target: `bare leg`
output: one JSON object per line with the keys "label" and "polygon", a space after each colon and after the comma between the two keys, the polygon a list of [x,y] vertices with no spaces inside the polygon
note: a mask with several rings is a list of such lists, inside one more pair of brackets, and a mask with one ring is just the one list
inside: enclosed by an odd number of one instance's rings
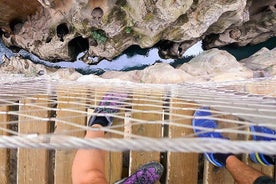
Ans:
{"label": "bare leg", "polygon": [[256,170],[242,162],[236,157],[236,156],[232,155],[228,157],[226,161],[226,167],[236,181],[241,184],[253,184],[255,180],[261,176],[265,176],[262,173]]}
{"label": "bare leg", "polygon": [[[74,159],[72,169],[72,176],[73,184],[106,184],[107,182],[105,176],[105,151],[101,150],[91,149],[81,149],[77,151],[77,152]],[[104,132],[102,131],[87,131],[85,138],[100,138],[104,136]],[[96,124],[91,127],[101,127],[101,125]]]}

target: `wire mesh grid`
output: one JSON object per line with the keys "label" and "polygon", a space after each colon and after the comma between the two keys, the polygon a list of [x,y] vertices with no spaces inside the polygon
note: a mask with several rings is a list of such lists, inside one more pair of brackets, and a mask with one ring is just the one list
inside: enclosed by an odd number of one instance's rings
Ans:
{"label": "wire mesh grid", "polygon": [[[275,154],[276,142],[267,140],[275,140],[276,118],[276,79],[270,79],[239,81],[222,83],[176,84],[163,85],[155,84],[143,84],[115,81],[81,82],[59,81],[44,79],[32,79],[9,82],[2,81],[0,85],[0,148],[35,148],[58,149],[96,148],[113,151],[135,150],[152,151],[193,152],[224,152],[243,153],[258,152]],[[117,108],[120,112],[107,115],[114,118],[113,126],[100,128],[92,128],[86,125],[90,116],[107,114],[95,114],[94,110],[102,100],[103,96],[108,93],[114,95],[125,94],[120,105],[112,108]],[[83,139],[84,133],[88,130],[103,131],[107,132],[105,138],[97,139]],[[192,122],[201,119],[208,119],[216,122],[217,127],[206,128],[194,126]],[[197,137],[204,133],[213,132],[223,135],[226,139],[207,138]],[[211,115],[203,117],[194,116],[195,111],[203,107]],[[272,133],[252,131],[251,126],[265,127],[271,129]],[[265,139],[254,140],[254,137],[261,137]],[[195,129],[200,130],[200,134],[194,132]]]}

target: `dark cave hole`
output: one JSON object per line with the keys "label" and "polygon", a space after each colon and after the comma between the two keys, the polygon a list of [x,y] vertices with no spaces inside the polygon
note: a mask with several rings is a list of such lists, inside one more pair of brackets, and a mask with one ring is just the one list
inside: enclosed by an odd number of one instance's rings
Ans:
{"label": "dark cave hole", "polygon": [[9,38],[10,37],[10,33],[6,32],[1,29],[0,30],[0,37],[4,36],[5,38]]}
{"label": "dark cave hole", "polygon": [[257,9],[255,14],[260,14],[258,13],[264,12],[269,9],[269,6],[264,6],[262,7],[261,7]]}
{"label": "dark cave hole", "polygon": [[102,9],[99,7],[97,7],[93,9],[91,13],[92,18],[94,18],[98,20],[100,20],[102,17],[104,13]]}
{"label": "dark cave hole", "polygon": [[83,36],[79,36],[71,40],[68,44],[68,49],[69,55],[73,61],[74,60],[75,60],[80,52],[81,52],[85,51],[89,49],[89,40],[86,38],[81,37]]}
{"label": "dark cave hole", "polygon": [[137,45],[133,45],[129,47],[124,51],[123,50],[122,54],[127,54],[125,55],[129,58],[136,56],[136,55],[140,55],[147,56],[149,52],[149,49],[147,48],[141,48],[141,47]]}
{"label": "dark cave hole", "polygon": [[10,28],[14,34],[18,34],[21,29],[23,25],[23,22],[19,19],[13,19],[9,24]]}
{"label": "dark cave hole", "polygon": [[163,59],[167,59],[169,58],[168,55],[170,48],[172,48],[173,44],[173,42],[168,40],[162,40],[160,41],[155,45],[158,49],[159,50],[158,53],[159,57]]}
{"label": "dark cave hole", "polygon": [[46,39],[46,43],[50,43],[52,39],[51,37],[47,37]]}
{"label": "dark cave hole", "polygon": [[7,33],[7,32],[3,34],[5,38],[9,38],[10,37],[10,33]]}
{"label": "dark cave hole", "polygon": [[216,41],[219,37],[219,35],[217,34],[210,34],[206,36],[202,41],[202,48],[203,50],[207,50],[211,48],[209,48],[209,44],[210,44]]}
{"label": "dark cave hole", "polygon": [[16,46],[10,46],[8,47],[12,52],[17,53],[21,50],[21,48]]}
{"label": "dark cave hole", "polygon": [[69,33],[69,29],[66,23],[63,23],[58,25],[56,30],[57,34],[57,36],[61,39],[59,40],[63,42],[64,40],[64,36]]}
{"label": "dark cave hole", "polygon": [[179,54],[182,53],[183,49],[179,46],[178,50]]}

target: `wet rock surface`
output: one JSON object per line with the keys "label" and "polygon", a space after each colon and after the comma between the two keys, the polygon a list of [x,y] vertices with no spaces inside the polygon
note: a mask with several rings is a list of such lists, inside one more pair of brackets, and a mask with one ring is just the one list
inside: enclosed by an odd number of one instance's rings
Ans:
{"label": "wet rock surface", "polygon": [[204,47],[208,49],[234,43],[240,46],[248,44],[254,44],[262,42],[276,35],[276,12],[275,8],[276,0],[263,1],[253,0],[193,0],[182,1],[178,0],[166,1],[139,0],[135,1],[127,0],[50,0],[25,1],[19,4],[14,0],[7,1],[0,0],[0,23],[3,39],[6,45],[23,48],[39,56],[40,58],[54,62],[62,60],[74,60],[80,51],[88,50],[87,56],[96,56],[103,58],[111,59],[119,55],[127,48],[132,45],[138,45],[143,48],[151,47],[158,43],[160,51],[160,55],[165,58],[180,58],[185,51],[189,47],[199,40],[203,40]]}

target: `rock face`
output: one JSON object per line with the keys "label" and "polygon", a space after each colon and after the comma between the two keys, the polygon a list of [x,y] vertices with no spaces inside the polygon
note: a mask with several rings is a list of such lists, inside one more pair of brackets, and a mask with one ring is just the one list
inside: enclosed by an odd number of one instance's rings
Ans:
{"label": "rock face", "polygon": [[154,65],[146,68],[147,69],[141,70],[137,70],[126,72],[115,72],[117,71],[105,72],[102,76],[102,78],[109,79],[114,79],[114,78],[133,82],[146,83],[160,83],[158,84],[180,83],[186,81],[192,81],[192,76],[186,73],[179,69],[174,68],[168,64],[164,63],[158,63]]}
{"label": "rock face", "polygon": [[75,80],[77,79],[82,75],[73,69],[57,69],[45,67],[45,66],[40,64],[36,64],[31,61],[27,59],[24,59],[19,56],[14,56],[9,59],[4,55],[2,58],[3,62],[0,66],[0,71],[1,75],[10,75],[14,74],[17,75],[21,75],[21,77],[33,77],[46,76],[55,79]]}
{"label": "rock face", "polygon": [[194,58],[189,62],[184,64],[179,68],[194,77],[194,79],[202,81],[215,81],[236,80],[240,80],[245,79],[252,78],[253,74],[251,70],[245,67],[235,59],[235,57],[228,53],[228,52],[216,49],[212,49],[202,53],[198,56]]}
{"label": "rock face", "polygon": [[143,70],[139,70],[127,72],[108,72],[104,73],[102,77],[108,79],[115,78],[134,82],[153,83],[177,83],[188,82],[192,83],[197,82],[204,82],[211,81],[216,82],[241,80],[253,78],[253,71],[247,68],[242,64],[238,62],[233,56],[225,51],[223,51],[216,49],[212,49],[202,53],[198,56],[193,59],[189,62],[184,64],[178,68],[172,68],[169,64],[163,63],[158,63]]}
{"label": "rock face", "polygon": [[[143,48],[147,47],[151,47],[159,42],[161,56],[178,58],[182,56],[186,49],[199,40],[203,39],[205,48],[209,48],[226,45],[230,43],[236,43],[239,45],[245,45],[249,43],[258,43],[276,35],[276,0],[261,1],[255,0],[167,0],[65,0],[27,0],[20,3],[15,0],[0,0],[0,26],[3,34],[3,38],[6,45],[23,48],[39,56],[43,59],[52,61],[65,60],[74,60],[79,52],[88,50],[87,56],[96,56],[103,58],[111,59],[118,55],[127,48],[132,45],[138,45]],[[88,60],[92,64],[96,61]]]}
{"label": "rock face", "polygon": [[254,71],[254,76],[257,77],[269,77],[276,76],[276,49],[270,50],[267,49],[267,48],[263,48],[257,52],[253,55],[248,58],[241,60],[241,63],[244,63],[245,66],[250,69]]}
{"label": "rock face", "polygon": [[4,54],[2,58],[3,63],[0,66],[0,70],[1,74],[22,74],[25,76],[29,77],[33,77],[41,75],[43,75],[46,73],[46,69],[45,66],[37,64],[35,64],[31,61],[30,60],[21,58],[17,56],[18,57],[11,57],[9,60]]}

